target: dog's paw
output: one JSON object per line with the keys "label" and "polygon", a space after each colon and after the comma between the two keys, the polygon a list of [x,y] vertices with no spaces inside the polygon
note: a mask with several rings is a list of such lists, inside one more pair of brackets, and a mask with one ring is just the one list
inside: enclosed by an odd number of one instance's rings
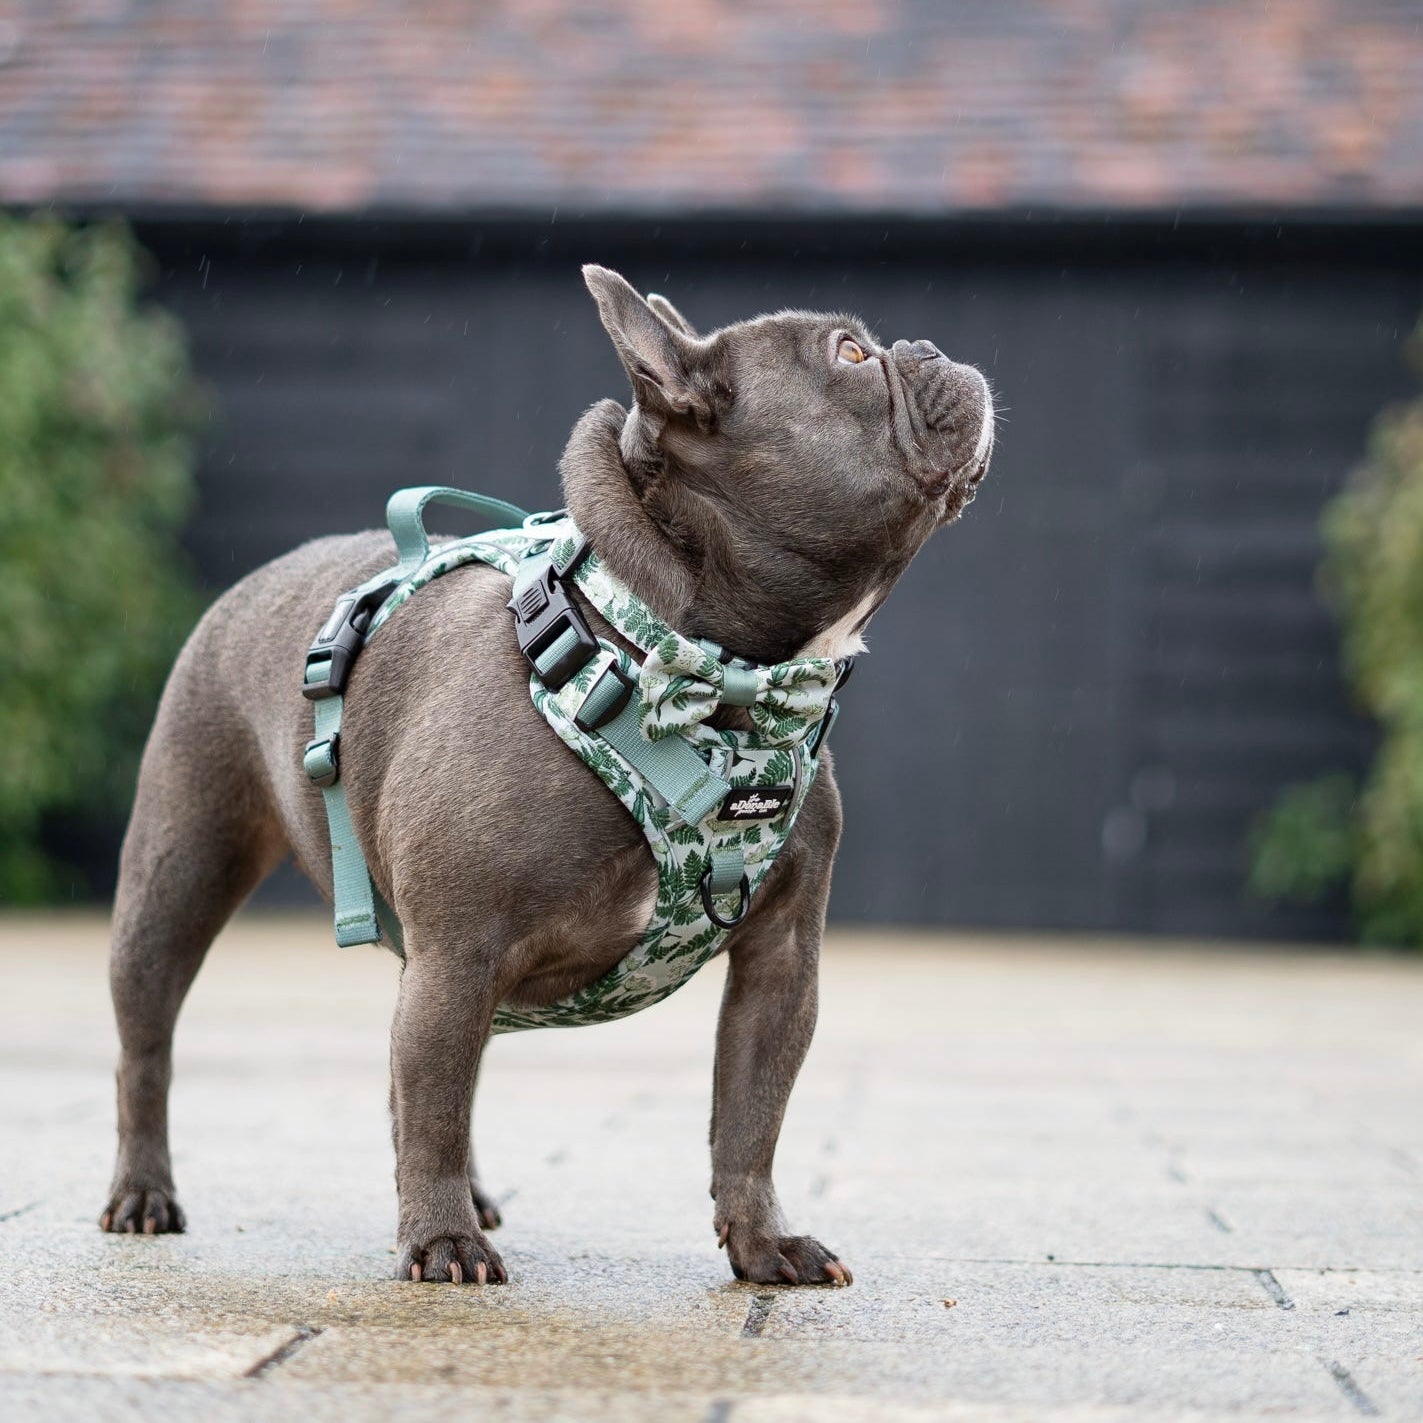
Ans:
{"label": "dog's paw", "polygon": [[852,1272],[833,1252],[810,1236],[788,1237],[760,1236],[738,1230],[733,1226],[721,1230],[721,1243],[727,1247],[733,1273],[740,1280],[763,1284],[850,1286],[853,1282]]}
{"label": "dog's paw", "polygon": [[186,1227],[185,1216],[170,1188],[144,1188],[135,1186],[115,1189],[99,1220],[100,1229],[110,1233],[144,1234],[183,1233]]}
{"label": "dog's paw", "polygon": [[471,1196],[479,1223],[483,1229],[489,1230],[499,1227],[502,1222],[501,1214],[492,1196],[482,1188],[477,1179],[470,1177]]}
{"label": "dog's paw", "polygon": [[401,1242],[395,1274],[399,1280],[478,1284],[507,1282],[508,1277],[500,1256],[488,1243],[471,1236],[437,1237],[422,1245]]}

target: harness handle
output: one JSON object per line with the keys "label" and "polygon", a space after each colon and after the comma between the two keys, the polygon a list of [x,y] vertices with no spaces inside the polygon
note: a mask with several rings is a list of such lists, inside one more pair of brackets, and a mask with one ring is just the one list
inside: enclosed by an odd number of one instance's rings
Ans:
{"label": "harness handle", "polygon": [[470,510],[493,521],[485,527],[492,528],[520,527],[528,516],[522,509],[501,500],[443,486],[421,486],[398,490],[388,501],[386,512],[387,522],[399,556],[399,565],[391,574],[401,580],[415,571],[430,555],[430,541],[422,520],[425,507],[432,502]]}

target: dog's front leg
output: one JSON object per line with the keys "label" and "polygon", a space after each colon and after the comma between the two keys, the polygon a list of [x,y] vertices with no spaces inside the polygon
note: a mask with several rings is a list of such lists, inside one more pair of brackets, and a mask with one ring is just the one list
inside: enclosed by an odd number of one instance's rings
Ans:
{"label": "dog's front leg", "polygon": [[776,904],[732,941],[717,1037],[712,1125],[714,1222],[720,1243],[726,1245],[736,1277],[762,1283],[849,1285],[852,1273],[832,1252],[812,1237],[791,1235],[780,1207],[772,1179],[773,1158],[788,1098],[812,1037],[817,1013],[817,979],[824,896],[812,894],[801,900],[786,885]]}
{"label": "dog's front leg", "polygon": [[392,1104],[399,1201],[396,1276],[402,1279],[475,1283],[508,1279],[502,1261],[483,1233],[472,1195],[469,1171],[470,1119],[475,1078],[495,1007],[494,986],[472,971],[467,961],[452,962],[448,954],[411,943],[402,979],[392,1034]]}

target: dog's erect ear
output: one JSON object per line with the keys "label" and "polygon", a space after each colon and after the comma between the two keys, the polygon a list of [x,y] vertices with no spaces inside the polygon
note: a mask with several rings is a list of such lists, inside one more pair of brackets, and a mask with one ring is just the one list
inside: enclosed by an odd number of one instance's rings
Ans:
{"label": "dog's erect ear", "polygon": [[675,330],[679,330],[688,337],[695,338],[697,334],[694,327],[669,300],[659,294],[649,293],[646,299],[649,306],[660,318]]}
{"label": "dog's erect ear", "polygon": [[617,273],[592,263],[583,267],[583,277],[598,306],[600,316],[627,371],[638,403],[659,413],[690,416],[700,423],[711,418],[711,405],[695,374],[698,342],[661,319],[631,285]]}

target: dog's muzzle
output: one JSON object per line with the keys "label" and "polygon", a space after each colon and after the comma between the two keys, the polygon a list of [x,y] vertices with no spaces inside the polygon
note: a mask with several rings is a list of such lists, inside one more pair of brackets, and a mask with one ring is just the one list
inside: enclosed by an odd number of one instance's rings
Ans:
{"label": "dog's muzzle", "polygon": [[922,470],[918,475],[927,486],[946,486],[951,482],[967,481],[976,483],[986,469],[993,442],[993,404],[987,381],[976,368],[950,360],[931,341],[896,341],[889,355],[906,393]]}

